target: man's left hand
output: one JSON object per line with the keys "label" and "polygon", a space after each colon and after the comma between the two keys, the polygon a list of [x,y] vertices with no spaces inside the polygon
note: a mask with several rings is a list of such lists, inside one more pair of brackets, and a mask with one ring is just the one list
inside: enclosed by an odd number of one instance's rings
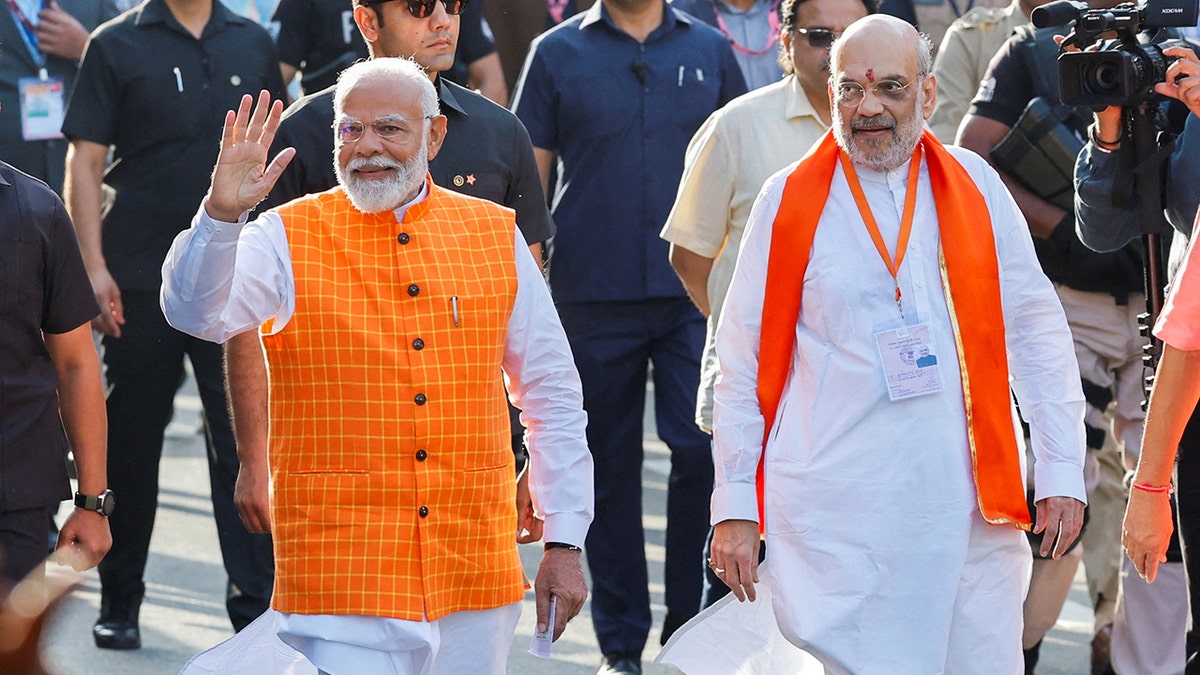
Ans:
{"label": "man's left hand", "polygon": [[588,591],[582,570],[580,552],[563,548],[551,548],[544,553],[535,581],[535,596],[537,631],[544,632],[547,628],[551,598],[555,595],[558,599],[553,637],[555,641],[561,636],[568,622],[580,612],[587,597]]}
{"label": "man's left hand", "polygon": [[77,571],[83,571],[96,566],[110,549],[112,540],[108,519],[99,513],[76,508],[69,516],[61,527],[54,558],[60,564],[69,564]]}
{"label": "man's left hand", "polygon": [[38,23],[35,30],[39,49],[45,53],[73,61],[80,61],[88,38],[88,32],[79,21],[65,11],[55,2],[51,1],[38,15]]}
{"label": "man's left hand", "polygon": [[1036,502],[1036,519],[1033,532],[1043,534],[1040,552],[1041,556],[1059,559],[1077,538],[1082,528],[1085,504],[1073,498],[1060,496],[1045,498]]}

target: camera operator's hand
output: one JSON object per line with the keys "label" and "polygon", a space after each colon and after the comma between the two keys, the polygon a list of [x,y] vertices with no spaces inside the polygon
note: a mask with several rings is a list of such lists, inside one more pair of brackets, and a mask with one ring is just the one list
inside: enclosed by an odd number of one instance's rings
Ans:
{"label": "camera operator's hand", "polygon": [[[1095,126],[1095,136],[1100,140],[1115,139],[1111,142],[1105,142],[1101,145],[1108,149],[1114,149],[1118,146],[1123,135],[1123,108],[1119,106],[1109,106],[1098,112],[1094,112]],[[1062,49],[1068,52],[1076,52],[1080,51],[1076,45],[1070,44]],[[1055,35],[1054,41],[1061,46],[1065,39],[1066,35]],[[1096,51],[1100,48],[1100,43],[1093,43],[1085,51]]]}
{"label": "camera operator's hand", "polygon": [[1177,46],[1164,49],[1163,53],[1170,57],[1176,57],[1176,61],[1167,69],[1165,81],[1155,85],[1155,90],[1162,95],[1177,99],[1186,105],[1193,114],[1200,116],[1200,60],[1191,48]]}

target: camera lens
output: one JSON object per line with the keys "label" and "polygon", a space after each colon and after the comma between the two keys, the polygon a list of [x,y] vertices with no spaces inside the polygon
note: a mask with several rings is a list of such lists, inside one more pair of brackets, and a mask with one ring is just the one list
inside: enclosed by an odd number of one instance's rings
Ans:
{"label": "camera lens", "polygon": [[1088,64],[1082,75],[1083,91],[1094,94],[1103,94],[1118,91],[1121,87],[1121,70],[1118,63],[1110,61],[1101,61]]}

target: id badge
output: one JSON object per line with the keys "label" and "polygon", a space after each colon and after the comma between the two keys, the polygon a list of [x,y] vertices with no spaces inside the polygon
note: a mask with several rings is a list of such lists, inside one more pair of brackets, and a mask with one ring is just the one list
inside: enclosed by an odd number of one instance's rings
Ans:
{"label": "id badge", "polygon": [[58,77],[48,77],[44,79],[37,77],[25,77],[18,80],[21,119],[23,140],[30,141],[56,139],[64,138],[61,129],[65,116],[65,92],[63,79]]}
{"label": "id badge", "polygon": [[943,387],[938,361],[930,334],[930,327],[927,322],[875,332],[875,337],[889,397],[892,402],[942,391]]}

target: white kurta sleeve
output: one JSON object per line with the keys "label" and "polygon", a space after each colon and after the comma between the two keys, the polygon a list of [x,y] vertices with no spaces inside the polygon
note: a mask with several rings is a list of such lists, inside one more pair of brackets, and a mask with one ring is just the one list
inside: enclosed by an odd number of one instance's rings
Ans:
{"label": "white kurta sleeve", "polygon": [[757,396],[758,354],[766,276],[773,225],[790,167],[768,179],[751,210],[731,284],[717,329],[715,342],[720,368],[714,390],[714,458],[715,480],[711,504],[711,521],[714,525],[727,519],[759,521],[756,485],[757,467],[761,456],[765,424]]}
{"label": "white kurta sleeve", "polygon": [[1023,418],[1030,424],[1034,466],[1035,500],[1056,496],[1071,497],[1086,503],[1083,468],[1086,450],[1083,421],[1085,404],[1071,332],[1060,302],[1050,282],[1041,270],[1024,217],[991,167],[981,166],[972,173],[984,172],[980,185],[989,203],[1000,265],[1002,305],[1011,383]]}
{"label": "white kurta sleeve", "polygon": [[509,322],[502,366],[508,378],[507,386],[515,405],[520,408],[530,455],[529,484],[535,512],[545,520],[544,540],[583,546],[593,516],[594,502],[593,463],[586,441],[586,414],[583,410],[582,386],[569,345],[544,279],[520,232],[515,230],[517,295]]}
{"label": "white kurta sleeve", "polygon": [[294,311],[295,286],[286,234],[281,219],[274,213],[267,213],[252,222],[245,222],[246,214],[236,223],[214,221],[201,206],[190,227],[175,237],[162,268],[163,283],[160,296],[160,304],[169,323],[178,330],[209,341],[223,343],[236,334],[257,328],[270,319],[275,318],[275,332],[283,327]]}

